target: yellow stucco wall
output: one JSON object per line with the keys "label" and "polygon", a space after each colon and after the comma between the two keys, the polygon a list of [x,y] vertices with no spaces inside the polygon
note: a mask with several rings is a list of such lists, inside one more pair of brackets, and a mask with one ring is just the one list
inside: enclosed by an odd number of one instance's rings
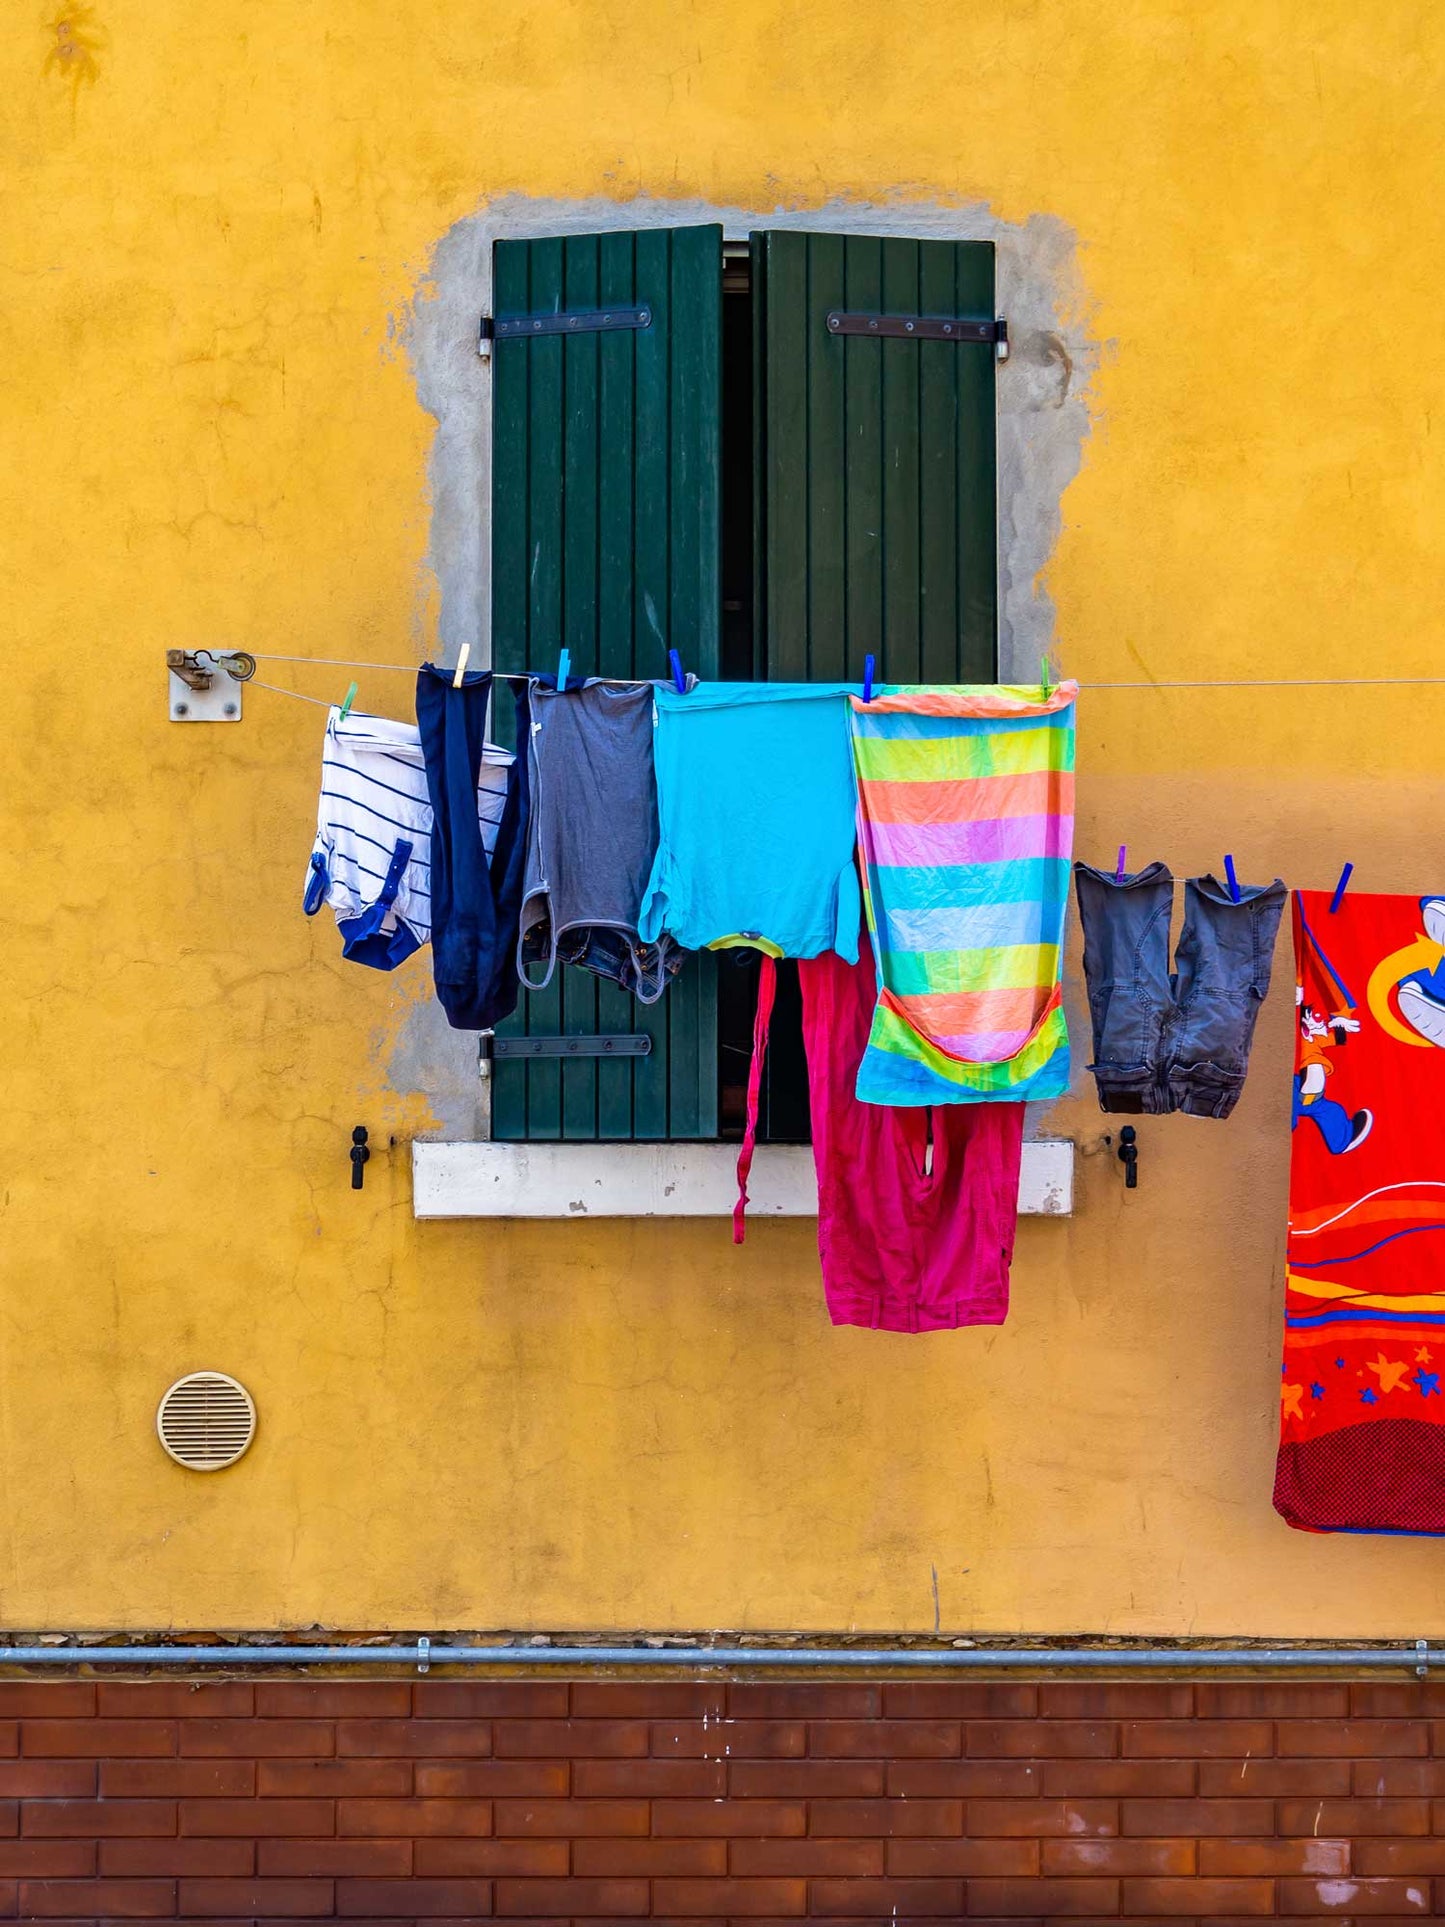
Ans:
{"label": "yellow stucco wall", "polygon": [[[253,690],[239,729],[179,729],[165,722],[162,650],[199,644],[412,661],[435,633],[426,472],[430,436],[403,339],[439,237],[496,195],[679,195],[755,207],[901,195],[1056,216],[1073,228],[1102,363],[1090,391],[1094,425],[1049,574],[1065,667],[1087,679],[1438,671],[1445,479],[1437,451],[1445,20],[1427,6],[1118,0],[858,7],[762,0],[629,4],[99,0],[58,13],[12,8],[1,48],[0,369],[9,435],[0,480],[7,772],[0,1340],[0,1617],[7,1626],[303,1625],[930,1628],[968,1629],[1296,1635],[1440,1633],[1445,1554],[1437,1543],[1306,1538],[1270,1511],[1287,1118],[1288,981],[1266,1010],[1250,1088],[1232,1123],[1146,1122],[1141,1190],[1126,1198],[1109,1155],[1083,1155],[1077,1219],[1023,1224],[1006,1328],[917,1341],[828,1328],[807,1224],[757,1225],[739,1253],[721,1225],[416,1225],[404,1146],[427,1110],[387,1090],[385,1063],[425,965],[391,983],[342,968],[331,931],[295,907],[313,817],[319,710]],[[1445,692],[1257,693],[1086,698],[1080,718],[1080,852],[1167,856],[1180,875],[1236,852],[1243,874],[1327,885],[1348,855],[1364,888],[1438,889]],[[207,1480],[171,1467],[150,1432],[156,1395],[177,1372],[212,1364],[238,1373],[257,1394],[263,1429],[244,1466]],[[360,1197],[347,1189],[346,1139],[363,1120],[379,1149]],[[1094,1153],[1103,1121],[1087,1096],[1051,1120]],[[317,696],[339,696],[346,677],[278,670]]]}

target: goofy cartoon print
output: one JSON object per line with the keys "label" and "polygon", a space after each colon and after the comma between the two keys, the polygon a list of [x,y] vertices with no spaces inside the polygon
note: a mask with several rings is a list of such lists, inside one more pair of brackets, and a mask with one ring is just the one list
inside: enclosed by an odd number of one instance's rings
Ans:
{"label": "goofy cartoon print", "polygon": [[1309,928],[1302,920],[1301,966],[1296,991],[1299,1038],[1293,1094],[1292,1131],[1305,1119],[1317,1127],[1329,1153],[1340,1156],[1358,1147],[1368,1137],[1375,1119],[1369,1108],[1351,1112],[1325,1093],[1327,1081],[1336,1068],[1330,1052],[1345,1045],[1350,1035],[1360,1031],[1355,1002]]}

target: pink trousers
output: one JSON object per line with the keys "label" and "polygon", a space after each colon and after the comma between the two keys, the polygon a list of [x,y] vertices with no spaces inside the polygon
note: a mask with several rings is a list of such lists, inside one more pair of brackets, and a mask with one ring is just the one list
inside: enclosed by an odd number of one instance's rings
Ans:
{"label": "pink trousers", "polygon": [[859,1104],[853,1090],[875,1006],[876,984],[872,952],[865,938],[857,966],[829,953],[799,964],[815,1158],[819,1183],[819,1246],[827,1306],[833,1322],[910,1333],[1005,1321],[1016,1218],[1024,1112],[1021,1102],[965,1103],[922,1109]]}

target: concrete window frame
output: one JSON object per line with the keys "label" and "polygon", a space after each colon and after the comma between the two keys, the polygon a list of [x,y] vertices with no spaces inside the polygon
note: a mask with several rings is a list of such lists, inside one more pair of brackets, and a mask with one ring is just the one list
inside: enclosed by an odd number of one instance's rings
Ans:
{"label": "concrete window frame", "polygon": [[[1002,680],[1030,681],[1054,643],[1054,610],[1041,579],[1061,530],[1063,493],[1079,468],[1090,422],[1086,388],[1097,361],[1072,229],[1046,212],[1009,221],[984,203],[833,199],[814,208],[756,208],[653,197],[564,201],[509,195],[458,222],[439,239],[410,310],[404,338],[420,402],[436,423],[428,470],[431,516],[428,563],[438,588],[440,655],[453,661],[462,642],[470,642],[473,668],[490,663],[492,420],[491,360],[478,354],[478,319],[492,310],[493,249],[497,240],[718,223],[729,242],[766,228],[995,243],[998,309],[1009,321],[1010,354],[997,370],[999,671]],[[396,1092],[428,1100],[438,1131],[413,1147],[417,1216],[717,1215],[736,1148],[721,1144],[496,1143],[490,1140],[489,1082],[479,1072],[474,1038],[449,1030],[433,999],[410,1010],[390,1051],[387,1080]],[[760,1215],[806,1215],[817,1208],[809,1147],[767,1146],[759,1149],[752,1187]],[[1025,1147],[1019,1209],[1026,1214],[1069,1215],[1073,1195],[1073,1145],[1033,1138]]]}
{"label": "concrete window frame", "polygon": [[431,520],[428,561],[439,591],[439,638],[445,660],[469,641],[474,668],[490,661],[490,502],[492,470],[491,360],[478,354],[478,319],[492,310],[493,247],[497,241],[717,223],[730,243],[765,228],[925,239],[991,241],[996,249],[997,307],[1009,323],[1010,353],[998,368],[998,508],[999,672],[1002,680],[1029,681],[1055,640],[1053,606],[1040,581],[1062,527],[1062,495],[1079,468],[1090,421],[1086,389],[1098,359],[1071,228],[1050,214],[1008,221],[983,204],[834,200],[812,209],[756,208],[650,197],[556,201],[510,195],[457,223],[437,244],[408,316],[406,343],[421,403],[437,424],[429,465]]}

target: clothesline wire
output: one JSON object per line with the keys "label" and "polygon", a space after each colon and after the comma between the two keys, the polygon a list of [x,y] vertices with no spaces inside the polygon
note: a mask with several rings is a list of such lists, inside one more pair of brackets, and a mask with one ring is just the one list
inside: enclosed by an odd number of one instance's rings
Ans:
{"label": "clothesline wire", "polygon": [[[1132,690],[1294,688],[1445,685],[1445,676],[1181,680],[1145,680],[1129,682],[1080,682],[1080,689],[1092,691]],[[382,663],[299,655],[247,652],[255,655],[257,661],[278,662],[416,674],[420,664]],[[500,680],[527,680],[531,672],[493,672]],[[648,681],[662,678],[606,679]],[[277,688],[260,682],[258,687]]]}
{"label": "clothesline wire", "polygon": [[[295,663],[416,674],[422,664],[380,663],[308,656],[283,655],[250,651],[257,661]],[[530,672],[499,672],[493,672],[497,680],[529,680]],[[260,687],[275,687],[261,683]]]}
{"label": "clothesline wire", "polygon": [[419,665],[411,664],[379,663],[307,656],[286,655],[248,651],[258,661],[315,664],[330,666],[379,670],[394,670],[415,672]]}
{"label": "clothesline wire", "polygon": [[328,699],[315,698],[299,691],[288,689],[278,685],[273,685],[253,677],[248,680],[251,687],[264,689],[303,701],[318,706],[330,708],[336,706]]}
{"label": "clothesline wire", "polygon": [[[260,688],[318,706],[330,708],[336,706],[327,699],[315,698],[298,691],[267,683],[253,677],[249,679],[251,686]],[[277,660],[295,662],[328,662],[333,659],[298,657],[264,657],[257,660]],[[365,668],[401,668],[405,665],[373,665],[361,663],[342,663],[337,666]],[[1183,889],[1188,879],[1174,878],[1170,880],[1174,890]],[[1433,678],[1424,680],[1445,682],[1445,678]],[[1166,685],[1188,687],[1213,685]],[[1148,687],[1153,685],[1119,685],[1121,686]]]}
{"label": "clothesline wire", "polygon": [[1445,676],[1420,676],[1413,677],[1325,678],[1297,679],[1223,679],[1208,681],[1146,681],[1110,683],[1080,682],[1080,690],[1199,689],[1309,688],[1328,687],[1407,686],[1445,684]]}

